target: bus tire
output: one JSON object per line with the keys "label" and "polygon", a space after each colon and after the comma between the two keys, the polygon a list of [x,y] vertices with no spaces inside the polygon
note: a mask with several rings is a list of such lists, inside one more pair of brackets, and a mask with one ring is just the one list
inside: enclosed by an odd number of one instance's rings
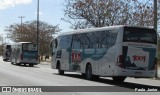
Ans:
{"label": "bus tire", "polygon": [[35,65],[33,64],[29,64],[29,67],[33,67]]}
{"label": "bus tire", "polygon": [[11,62],[12,66],[14,63],[15,62]]}
{"label": "bus tire", "polygon": [[125,82],[123,81],[127,78],[126,77],[120,76],[114,76],[116,77],[112,77],[113,81],[116,83],[120,83]]}
{"label": "bus tire", "polygon": [[64,75],[64,70],[61,70],[61,67],[59,63],[58,68],[58,74],[60,75]]}
{"label": "bus tire", "polygon": [[3,59],[3,61],[7,61],[7,59]]}
{"label": "bus tire", "polygon": [[101,77],[97,75],[93,75],[93,79],[96,80],[97,80]]}
{"label": "bus tire", "polygon": [[16,63],[16,65],[21,66],[21,63]]}
{"label": "bus tire", "polygon": [[81,73],[83,79],[84,77],[85,79],[86,75],[85,73]]}
{"label": "bus tire", "polygon": [[93,78],[92,71],[92,67],[89,63],[89,65],[87,65],[86,70],[86,78],[87,80],[91,80]]}

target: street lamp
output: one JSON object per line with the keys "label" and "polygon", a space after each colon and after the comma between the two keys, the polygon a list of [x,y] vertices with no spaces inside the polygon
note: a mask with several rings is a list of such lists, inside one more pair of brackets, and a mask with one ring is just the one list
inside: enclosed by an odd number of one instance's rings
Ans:
{"label": "street lamp", "polygon": [[1,34],[0,37],[1,43],[2,41],[1,46],[1,53],[3,57],[3,34]]}
{"label": "street lamp", "polygon": [[[157,32],[157,0],[154,0],[154,28]],[[156,76],[154,77],[158,78],[158,64],[157,62],[156,72]]]}
{"label": "street lamp", "polygon": [[157,0],[154,0],[154,27],[157,31]]}
{"label": "street lamp", "polygon": [[22,38],[22,19],[26,17],[24,16],[19,16],[19,17],[21,20],[21,29],[20,38]]}
{"label": "street lamp", "polygon": [[[39,60],[39,0],[37,2],[37,43],[38,55],[38,60]],[[38,61],[38,62],[39,62],[39,61]]]}

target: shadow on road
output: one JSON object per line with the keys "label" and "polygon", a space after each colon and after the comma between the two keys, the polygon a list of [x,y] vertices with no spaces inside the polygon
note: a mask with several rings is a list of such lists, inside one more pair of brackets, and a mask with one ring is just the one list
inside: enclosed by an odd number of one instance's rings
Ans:
{"label": "shadow on road", "polygon": [[[147,89],[148,91],[148,87],[150,89],[158,89],[156,90],[160,91],[160,86],[155,86],[143,84],[136,83],[126,82],[125,81],[122,83],[115,83],[113,80],[109,79],[100,78],[98,79],[90,80],[92,81],[102,83],[116,86],[129,89],[130,90],[135,91],[135,88],[142,89]],[[80,79],[84,79],[81,75],[75,74],[63,74],[65,75],[61,75],[63,76],[76,78]]]}
{"label": "shadow on road", "polygon": [[34,68],[40,68],[40,67],[36,65],[32,66],[26,65],[22,64],[24,65],[20,64],[22,65],[18,64],[13,64],[13,65],[21,67],[25,67]]}

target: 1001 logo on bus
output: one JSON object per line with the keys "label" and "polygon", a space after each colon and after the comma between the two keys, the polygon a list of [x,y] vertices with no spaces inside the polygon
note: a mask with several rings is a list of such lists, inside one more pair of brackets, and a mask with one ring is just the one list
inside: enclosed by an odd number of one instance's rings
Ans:
{"label": "1001 logo on bus", "polygon": [[134,55],[133,58],[134,61],[141,61],[145,62],[146,60],[146,56],[140,56]]}
{"label": "1001 logo on bus", "polygon": [[72,62],[80,62],[81,60],[81,52],[77,51],[72,51],[72,55],[71,53],[72,57]]}

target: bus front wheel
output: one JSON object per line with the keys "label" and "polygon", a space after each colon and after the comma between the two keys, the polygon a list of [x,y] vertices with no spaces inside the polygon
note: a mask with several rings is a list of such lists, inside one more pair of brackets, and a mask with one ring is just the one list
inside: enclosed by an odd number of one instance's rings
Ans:
{"label": "bus front wheel", "polygon": [[11,62],[12,66],[14,63],[15,62]]}
{"label": "bus front wheel", "polygon": [[61,67],[59,63],[58,70],[59,75],[64,75],[64,70],[61,70]]}
{"label": "bus front wheel", "polygon": [[3,59],[3,61],[7,61],[7,59]]}

